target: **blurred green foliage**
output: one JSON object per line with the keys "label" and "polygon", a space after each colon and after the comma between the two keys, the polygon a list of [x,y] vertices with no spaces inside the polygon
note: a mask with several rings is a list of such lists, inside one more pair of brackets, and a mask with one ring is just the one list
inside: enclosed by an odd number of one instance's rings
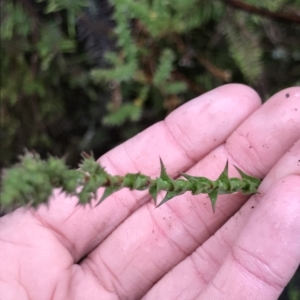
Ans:
{"label": "blurred green foliage", "polygon": [[[11,0],[0,2],[1,24],[1,90],[0,168],[9,166],[25,148],[36,150],[44,156],[48,153],[59,156],[65,156],[68,163],[76,166],[81,150],[94,151],[96,156],[135,134],[163,117],[182,103],[204,92],[227,82],[240,82],[250,85],[258,91],[264,100],[282,88],[300,84],[300,0],[241,0],[218,0],[214,1],[194,0],[27,0]],[[298,299],[299,290],[295,284],[289,299]]]}
{"label": "blurred green foliage", "polygon": [[[89,77],[89,71],[88,60],[83,53],[78,52],[78,43],[75,38],[75,25],[73,15],[78,14],[82,7],[77,4],[75,11],[71,1],[57,5],[49,2],[46,7],[35,6],[29,1],[9,1],[1,3],[1,125],[0,140],[1,144],[0,163],[5,166],[9,165],[25,147],[34,148],[41,151],[52,152],[62,155],[68,146],[65,142],[57,145],[55,137],[61,133],[70,133],[74,123],[78,120],[78,112],[73,113],[72,119],[68,118],[67,108],[75,102],[80,105],[87,103],[87,110],[89,104],[97,99],[100,88],[92,83]],[[62,9],[68,11],[71,6],[71,14],[67,14],[66,19],[70,22],[69,18],[73,18],[71,34],[64,31],[65,24],[60,16],[54,14],[48,19],[44,12],[51,12]]]}
{"label": "blurred green foliage", "polygon": [[253,86],[264,99],[284,87],[300,84],[300,47],[296,37],[300,35],[300,22],[296,20],[300,6],[300,1],[269,0],[264,2],[255,0],[240,1],[168,0],[102,0],[98,1],[92,0],[16,0],[1,2],[1,124],[0,139],[1,145],[0,166],[9,166],[25,148],[35,149],[43,155],[47,153],[67,157],[68,162],[75,165],[82,150],[94,150],[97,156],[163,117],[182,103],[210,89],[228,82],[240,82]]}

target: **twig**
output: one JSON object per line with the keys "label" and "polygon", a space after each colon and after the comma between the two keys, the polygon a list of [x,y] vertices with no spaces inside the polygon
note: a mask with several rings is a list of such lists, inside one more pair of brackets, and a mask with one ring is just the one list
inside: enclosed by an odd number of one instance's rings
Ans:
{"label": "twig", "polygon": [[300,24],[300,11],[295,11],[298,13],[294,14],[286,12],[273,12],[263,8],[259,8],[257,7],[241,1],[235,0],[224,0],[222,1],[229,5],[238,9],[249,12],[254,13],[261,16],[273,19],[280,21],[284,21],[295,22]]}

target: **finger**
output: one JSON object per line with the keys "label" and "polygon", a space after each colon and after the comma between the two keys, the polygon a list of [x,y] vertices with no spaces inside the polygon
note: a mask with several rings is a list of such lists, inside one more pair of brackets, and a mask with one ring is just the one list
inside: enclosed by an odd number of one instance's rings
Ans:
{"label": "finger", "polygon": [[68,251],[58,241],[56,237],[36,219],[32,215],[30,211],[21,208],[13,213],[0,217],[0,300],[13,299],[57,299],[54,295],[57,291],[65,274],[74,268],[74,262],[72,257]]}
{"label": "finger", "polygon": [[[224,141],[233,130],[250,114],[260,105],[260,100],[256,92],[246,86],[233,84],[224,86],[207,93],[183,105],[167,117],[166,121],[157,123],[123,144],[110,151],[100,159],[101,164],[106,167],[107,172],[120,175],[130,172],[141,172],[151,175],[157,175],[159,171],[159,157],[161,157],[168,168],[168,172],[174,176],[179,171],[183,171],[190,167],[194,162],[204,156]],[[53,229],[57,236],[77,260],[90,251],[104,239],[125,219],[150,198],[146,193],[136,192],[131,192],[127,190],[122,190],[112,196],[97,208],[84,208],[74,206],[78,199],[65,201],[63,195],[55,194],[55,200],[51,202],[50,209],[42,208],[38,210],[37,215],[46,225]],[[236,112],[233,117],[229,117],[234,109]]]}
{"label": "finger", "polygon": [[284,177],[291,175],[300,175],[300,165],[299,161],[300,145],[300,138],[292,148],[287,151],[286,153],[278,162],[267,175],[260,186],[260,194],[254,196],[231,218],[208,240],[194,252],[175,267],[158,282],[147,294],[145,299],[154,299],[152,298],[163,299],[167,294],[172,299],[195,299],[216,275],[237,239],[243,230],[247,221],[253,214],[254,210],[260,209],[260,205],[265,201],[261,196],[265,194],[276,182]]}
{"label": "finger", "polygon": [[[118,276],[114,277],[106,276],[103,284],[109,289],[117,289],[124,297],[136,290],[136,296],[140,297],[155,282],[207,240],[242,204],[245,198],[240,195],[224,195],[218,200],[216,212],[213,216],[206,197],[201,195],[192,198],[188,193],[174,199],[155,211],[148,204],[142,207],[113,232],[111,236],[90,255],[86,263],[81,264],[83,268],[92,269],[99,277],[109,270],[114,270]],[[252,127],[263,117],[266,130],[259,130],[256,134],[259,140],[263,140],[264,135],[270,142],[274,139],[279,140],[276,151],[267,151],[262,147],[255,150],[268,167],[271,162],[278,160],[287,148],[286,144],[291,146],[296,140],[295,128],[300,130],[300,117],[292,112],[291,107],[300,109],[300,103],[297,97],[297,89],[290,88],[290,102],[280,102],[282,93],[275,94],[269,101],[277,103],[277,105],[269,105],[269,109],[261,108],[240,126],[242,130],[253,134]],[[219,146],[191,169],[192,175],[196,172],[201,176],[203,175],[213,179],[223,168],[227,158],[236,164],[235,158],[247,157],[246,153],[248,148],[238,147],[233,159],[224,146]],[[234,140],[237,145],[244,142],[244,137],[234,133],[235,139],[230,138],[232,144]],[[272,110],[278,110],[282,113],[286,111],[290,116],[278,121],[278,114]],[[254,176],[255,167],[251,165],[249,160],[249,165],[241,167],[247,172],[252,168]],[[278,130],[269,130],[275,122],[278,126]],[[139,282],[139,287],[136,286],[135,282]]]}
{"label": "finger", "polygon": [[262,193],[270,188],[270,186],[280,179],[291,174],[296,174],[300,175],[300,132],[299,135],[299,139],[294,144],[287,152],[270,171],[264,179],[261,185],[260,186],[260,190]]}
{"label": "finger", "polygon": [[300,137],[300,87],[292,87],[281,91],[273,96],[258,110],[247,119],[230,137],[226,142],[226,148],[229,154],[236,162],[243,169],[262,178],[265,176],[278,160]]}
{"label": "finger", "polygon": [[260,209],[255,210],[247,223],[215,278],[213,280],[201,294],[198,299],[261,299],[265,300],[277,299],[280,294],[296,270],[300,262],[300,225],[299,221],[300,209],[300,176],[293,175],[280,180],[270,188],[263,198],[259,206]]}

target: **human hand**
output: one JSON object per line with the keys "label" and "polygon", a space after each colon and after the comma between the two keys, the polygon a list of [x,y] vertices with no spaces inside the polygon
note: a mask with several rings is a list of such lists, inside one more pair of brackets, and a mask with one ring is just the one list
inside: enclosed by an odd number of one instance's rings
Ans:
{"label": "human hand", "polygon": [[259,188],[260,194],[254,195],[246,202],[249,197],[239,194],[219,196],[214,215],[207,195],[186,194],[176,197],[156,210],[147,192],[119,191],[96,208],[75,206],[78,201],[55,192],[49,208],[42,206],[36,210],[21,208],[0,219],[0,300],[29,299],[185,299],[276,299],[295,271],[300,261],[300,88],[289,88],[278,93],[261,107],[259,96],[251,89],[242,85],[233,84],[220,87],[187,103],[169,115],[164,122],[159,122],[101,157],[100,162],[111,174],[120,174],[140,172],[155,177],[159,171],[159,156],[163,159],[169,174],[176,176],[181,172],[215,179],[219,175],[228,159],[230,164],[230,176],[237,176],[232,163],[247,173],[264,179]]}

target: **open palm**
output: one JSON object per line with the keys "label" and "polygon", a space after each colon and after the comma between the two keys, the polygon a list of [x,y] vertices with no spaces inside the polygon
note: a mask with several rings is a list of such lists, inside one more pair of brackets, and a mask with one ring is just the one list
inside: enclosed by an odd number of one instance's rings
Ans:
{"label": "open palm", "polygon": [[289,88],[278,93],[262,106],[258,95],[251,89],[243,85],[231,84],[213,90],[185,104],[169,115],[165,120],[154,125],[101,157],[99,161],[111,174],[142,173],[155,177],[159,172],[159,156],[163,159],[169,174],[175,177],[181,172],[216,179],[229,159],[229,176],[237,176],[232,164],[250,174],[264,179],[257,194],[250,198],[239,194],[219,196],[214,215],[207,195],[192,196],[188,193],[177,197],[156,209],[147,192],[119,191],[95,208],[76,206],[77,200],[55,192],[48,207],[42,206],[37,210],[21,208],[0,219],[0,300],[45,299],[184,299],[276,299],[299,265],[300,257],[300,88]]}

